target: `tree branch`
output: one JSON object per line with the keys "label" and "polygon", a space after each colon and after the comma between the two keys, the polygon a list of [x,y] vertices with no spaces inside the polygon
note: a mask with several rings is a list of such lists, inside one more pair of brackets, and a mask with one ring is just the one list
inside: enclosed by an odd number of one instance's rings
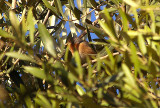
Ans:
{"label": "tree branch", "polygon": [[[105,56],[98,58],[101,60],[106,58],[110,55],[105,55]],[[93,63],[97,62],[98,59],[97,58],[93,60],[91,60],[91,63]],[[113,52],[113,56],[121,54],[118,52],[114,53]],[[81,66],[84,67],[88,66],[88,63],[86,63]]]}

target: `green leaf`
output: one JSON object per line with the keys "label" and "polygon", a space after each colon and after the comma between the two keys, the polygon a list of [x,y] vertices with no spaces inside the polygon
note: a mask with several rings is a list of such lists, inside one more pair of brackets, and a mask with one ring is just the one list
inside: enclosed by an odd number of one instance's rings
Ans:
{"label": "green leaf", "polygon": [[22,34],[22,42],[25,46],[26,44],[26,33],[28,29],[26,18],[26,8],[23,10],[22,16],[21,20],[22,19],[21,23],[21,27],[22,29],[21,28]]}
{"label": "green leaf", "polygon": [[152,32],[155,33],[156,27],[155,21],[156,23],[155,18],[155,16],[153,10],[151,11],[149,11],[150,16],[152,20],[151,27]]}
{"label": "green leaf", "polygon": [[136,8],[133,8],[132,11],[133,12],[136,23],[137,26],[139,26],[139,20],[137,10]]}
{"label": "green leaf", "polygon": [[15,37],[7,32],[1,29],[0,30],[0,36],[1,36],[5,38],[15,39]]}
{"label": "green leaf", "polygon": [[151,46],[147,46],[147,54],[148,54],[151,59],[152,57],[152,60],[154,60],[158,62],[160,61],[160,59],[157,53],[158,53],[157,50],[153,49]]}
{"label": "green leaf", "polygon": [[90,86],[92,84],[92,80],[91,79],[93,71],[93,68],[90,61],[89,57],[87,57],[88,69],[88,82],[87,82]]}
{"label": "green leaf", "polygon": [[112,66],[114,65],[115,61],[113,56],[111,52],[107,46],[105,48],[110,60],[111,60]]}
{"label": "green leaf", "polygon": [[10,11],[9,13],[9,17],[12,25],[13,25],[16,30],[19,30],[19,23],[20,25],[19,21],[16,16],[14,12],[15,11]]}
{"label": "green leaf", "polygon": [[22,94],[25,94],[26,93],[26,89],[24,85],[22,84],[20,84],[20,89]]}
{"label": "green leaf", "polygon": [[59,16],[58,12],[57,12],[56,8],[50,5],[47,0],[42,0],[47,8],[51,9],[54,14],[54,15]]}
{"label": "green leaf", "polygon": [[52,42],[55,41],[51,38],[49,33],[43,24],[40,23],[38,26],[39,32],[40,32],[40,36],[42,40],[45,47],[50,54],[54,57],[56,57],[56,56],[55,45],[54,47],[55,43]]}
{"label": "green leaf", "polygon": [[103,90],[104,89],[100,88],[98,90],[97,96],[99,99],[103,98]]}
{"label": "green leaf", "polygon": [[63,17],[63,18],[67,19],[63,12],[62,5],[60,0],[56,0],[58,5],[58,8],[60,12]]}
{"label": "green leaf", "polygon": [[127,33],[131,39],[135,38],[140,34],[142,34],[140,32],[132,30],[128,30],[130,31],[127,31]]}
{"label": "green leaf", "polygon": [[117,42],[117,39],[116,39],[114,34],[111,30],[109,26],[107,24],[100,20],[98,20],[99,23],[106,33],[108,34],[112,41]]}
{"label": "green leaf", "polygon": [[11,23],[15,30],[18,35],[18,37],[21,41],[21,32],[19,26],[20,28],[20,23],[16,16],[15,12],[13,11],[9,11],[9,16]]}
{"label": "green leaf", "polygon": [[6,53],[1,53],[0,56],[0,62],[2,60],[5,54]]}
{"label": "green leaf", "polygon": [[76,87],[77,91],[79,94],[81,96],[85,94],[85,91],[83,89],[80,85],[76,84]]}
{"label": "green leaf", "polygon": [[107,19],[104,20],[109,23],[110,21],[111,23],[112,19],[109,13],[107,8],[106,7],[103,11],[103,12],[105,15]]}
{"label": "green leaf", "polygon": [[32,104],[31,98],[28,96],[26,96],[25,99],[24,99],[27,106],[29,108],[33,107]]}
{"label": "green leaf", "polygon": [[132,0],[123,0],[125,3],[133,7],[136,7],[136,9],[139,5],[135,2]]}
{"label": "green leaf", "polygon": [[87,6],[87,0],[83,0],[83,4],[86,12]]}
{"label": "green leaf", "polygon": [[134,70],[135,73],[135,77],[137,75],[137,71],[139,71],[140,63],[138,59],[137,52],[135,45],[131,42],[130,43],[131,53],[131,57],[129,58],[133,61],[131,62],[134,63],[135,72]]}
{"label": "green leaf", "polygon": [[139,35],[138,38],[138,44],[142,53],[145,54],[147,53],[146,45],[144,39],[142,35]]}
{"label": "green leaf", "polygon": [[71,8],[74,9],[75,8],[74,1],[75,0],[68,0],[68,2]]}
{"label": "green leaf", "polygon": [[31,57],[25,54],[20,54],[17,52],[7,52],[6,55],[10,57],[16,58],[22,60],[28,61],[36,63],[36,61]]}
{"label": "green leaf", "polygon": [[88,27],[93,30],[96,35],[100,38],[103,39],[106,33],[101,29],[94,26],[90,24],[87,24]]}
{"label": "green leaf", "polygon": [[114,27],[112,18],[111,17],[108,11],[109,10],[105,8],[102,12],[104,12],[100,15],[102,15],[105,21],[99,20],[98,21],[100,25],[109,36],[112,41],[117,42],[118,41],[117,38]]}
{"label": "green leaf", "polygon": [[126,15],[122,10],[120,7],[119,12],[122,18],[122,22],[123,28],[124,31],[128,31],[128,27],[129,25],[128,20]]}
{"label": "green leaf", "polygon": [[78,68],[76,69],[78,69],[78,73],[80,77],[81,80],[83,77],[83,71],[80,57],[78,51],[75,51],[74,54],[75,60],[77,64]]}
{"label": "green leaf", "polygon": [[112,7],[107,9],[109,13],[110,12],[116,12],[117,10],[117,8]]}
{"label": "green leaf", "polygon": [[44,71],[44,70],[41,69],[36,67],[24,66],[23,69],[24,67],[25,71],[29,73],[38,78],[42,79],[46,79],[46,75]]}
{"label": "green leaf", "polygon": [[28,12],[27,20],[28,24],[28,27],[30,31],[29,33],[30,33],[29,37],[30,35],[30,41],[32,45],[34,42],[34,35],[35,29],[35,25],[34,21],[35,23],[32,11],[33,8],[30,8]]}
{"label": "green leaf", "polygon": [[69,57],[69,47],[67,47],[65,53],[64,60],[66,61],[70,60],[68,59]]}
{"label": "green leaf", "polygon": [[122,64],[122,68],[124,73],[125,73],[125,75],[129,82],[125,82],[128,84],[134,87],[136,87],[136,83],[132,75],[130,70],[129,69],[126,64]]}
{"label": "green leaf", "polygon": [[44,108],[52,108],[52,107],[48,99],[42,95],[40,93],[39,95],[38,93],[37,98],[34,99],[37,104],[38,104]]}
{"label": "green leaf", "polygon": [[100,54],[97,55],[97,60],[96,65],[97,63],[97,69],[96,69],[99,73],[101,70],[101,60],[98,58],[100,58]]}

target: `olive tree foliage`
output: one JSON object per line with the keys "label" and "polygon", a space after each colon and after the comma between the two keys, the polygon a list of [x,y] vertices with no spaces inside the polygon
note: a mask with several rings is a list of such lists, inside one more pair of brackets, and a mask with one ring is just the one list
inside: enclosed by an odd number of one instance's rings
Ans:
{"label": "olive tree foliage", "polygon": [[[119,107],[143,107],[148,108],[160,106],[160,91],[159,87],[160,81],[160,21],[160,4],[159,0],[1,0],[0,3],[0,107],[24,107],[35,108],[39,107],[54,108],[58,107],[67,108],[73,107],[80,108]],[[81,64],[80,58],[77,50],[72,58],[68,47],[65,45],[67,40],[74,36],[78,36],[89,41],[97,53],[93,60],[87,59],[87,63]]]}

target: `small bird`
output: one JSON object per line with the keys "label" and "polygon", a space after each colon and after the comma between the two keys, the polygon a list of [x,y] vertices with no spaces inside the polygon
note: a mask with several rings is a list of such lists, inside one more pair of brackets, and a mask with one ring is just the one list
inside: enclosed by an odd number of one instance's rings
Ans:
{"label": "small bird", "polygon": [[81,62],[82,64],[86,63],[86,58],[88,55],[91,59],[91,56],[96,54],[96,51],[94,50],[93,49],[88,42],[83,40],[78,37],[73,37],[69,39],[67,43],[68,46],[69,44],[69,49],[74,57],[74,51],[76,51],[77,50],[80,56]]}

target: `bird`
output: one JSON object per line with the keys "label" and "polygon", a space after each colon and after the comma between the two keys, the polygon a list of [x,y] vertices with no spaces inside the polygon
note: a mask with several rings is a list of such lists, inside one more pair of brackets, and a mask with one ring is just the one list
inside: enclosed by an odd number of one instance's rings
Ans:
{"label": "bird", "polygon": [[90,56],[96,55],[96,51],[93,49],[89,43],[89,42],[86,41],[81,39],[82,38],[76,37],[71,37],[67,42],[67,44],[72,55],[73,56],[74,56],[74,52],[77,51],[78,51],[79,55],[80,55],[81,63],[82,64],[86,63],[86,60],[87,56],[91,59],[93,58]]}

